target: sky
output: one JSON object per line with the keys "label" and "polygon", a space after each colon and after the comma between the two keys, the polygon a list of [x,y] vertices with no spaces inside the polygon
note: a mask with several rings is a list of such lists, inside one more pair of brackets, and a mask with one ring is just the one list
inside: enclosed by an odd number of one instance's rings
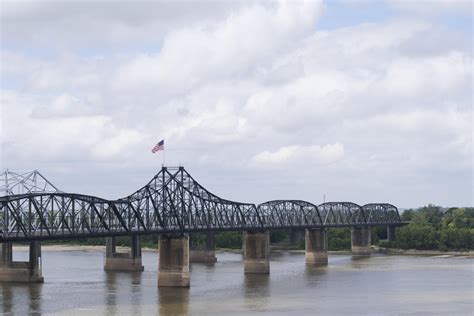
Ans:
{"label": "sky", "polygon": [[[473,36],[473,9],[471,1],[370,1],[366,0],[314,1],[48,1],[4,1],[0,1],[0,169],[19,171],[38,170],[63,191],[82,193],[113,199],[128,195],[147,183],[162,166],[184,166],[194,178],[213,193],[231,200],[258,203],[275,199],[302,199],[318,204],[324,201],[389,202],[401,208],[418,207],[431,203],[444,206],[473,206]],[[162,152],[152,154],[151,149],[160,139],[165,139],[166,161]]]}

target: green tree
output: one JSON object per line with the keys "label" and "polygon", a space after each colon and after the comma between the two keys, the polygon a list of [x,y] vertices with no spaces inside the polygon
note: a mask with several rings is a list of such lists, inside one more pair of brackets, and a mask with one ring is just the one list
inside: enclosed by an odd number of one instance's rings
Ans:
{"label": "green tree", "polygon": [[474,228],[474,208],[451,208],[446,212],[442,222],[442,228],[449,228],[453,229],[462,228]]}
{"label": "green tree", "polygon": [[415,223],[410,223],[410,224],[399,229],[397,237],[397,243],[401,249],[418,249],[422,250],[437,249],[438,247],[439,237],[437,231],[431,225]]}
{"label": "green tree", "polygon": [[439,246],[440,250],[448,250],[452,249],[457,250],[468,250],[474,248],[474,208],[449,208],[446,212],[442,220],[441,226]]}
{"label": "green tree", "polygon": [[240,232],[220,232],[215,234],[215,243],[216,247],[220,248],[239,249],[242,247],[242,233]]}
{"label": "green tree", "polygon": [[270,231],[270,242],[272,243],[276,243],[286,241],[288,241],[289,237],[288,234],[288,230],[274,230]]}
{"label": "green tree", "polygon": [[442,250],[451,250],[449,249],[458,250],[466,250],[473,249],[474,233],[474,229],[460,228],[446,228],[441,230],[440,236],[439,247]]}
{"label": "green tree", "polygon": [[413,217],[416,212],[415,210],[411,209],[406,209],[401,215],[401,220],[404,221],[411,221]]}
{"label": "green tree", "polygon": [[328,246],[329,250],[350,250],[351,248],[351,229],[349,228],[333,228],[328,231]]}
{"label": "green tree", "polygon": [[432,204],[430,204],[421,208],[414,214],[413,221],[419,224],[427,224],[431,226],[437,230],[440,228],[444,213],[440,206],[436,206]]}

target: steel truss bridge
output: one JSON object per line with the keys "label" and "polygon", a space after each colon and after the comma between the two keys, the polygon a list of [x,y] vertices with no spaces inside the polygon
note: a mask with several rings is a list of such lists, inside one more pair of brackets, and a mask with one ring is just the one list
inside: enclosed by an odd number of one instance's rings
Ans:
{"label": "steel truss bridge", "polygon": [[172,168],[164,167],[145,186],[129,196],[116,200],[109,200],[93,196],[61,192],[33,192],[0,197],[0,242],[114,236],[152,234],[180,234],[207,231],[255,231],[292,228],[296,229],[334,227],[368,227],[381,225],[394,226],[403,226],[397,207],[387,203],[372,203],[361,206],[351,202],[329,202],[318,205],[299,200],[275,200],[260,204],[242,203],[223,199],[210,192],[196,181],[183,167]]}

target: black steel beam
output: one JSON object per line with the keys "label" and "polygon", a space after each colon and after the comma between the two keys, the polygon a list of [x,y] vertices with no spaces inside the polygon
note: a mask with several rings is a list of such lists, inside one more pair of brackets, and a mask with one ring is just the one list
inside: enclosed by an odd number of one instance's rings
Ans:
{"label": "black steel beam", "polygon": [[182,234],[194,232],[243,231],[253,231],[295,228],[321,228],[362,226],[366,227],[379,226],[404,226],[397,208],[389,203],[372,203],[361,206],[351,202],[329,202],[318,205],[299,200],[281,200],[269,201],[258,205],[227,200],[214,195],[202,186],[183,168],[168,168],[164,167],[149,183],[131,195],[118,200],[108,200],[93,196],[62,192],[36,193],[0,197],[0,241],[19,241],[65,239],[75,238],[154,234]]}

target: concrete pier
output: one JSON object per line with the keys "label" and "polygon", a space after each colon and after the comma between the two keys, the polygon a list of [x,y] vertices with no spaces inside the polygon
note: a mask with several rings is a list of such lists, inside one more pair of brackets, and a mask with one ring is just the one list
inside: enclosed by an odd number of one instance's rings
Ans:
{"label": "concrete pier", "polygon": [[44,283],[44,278],[42,277],[41,258],[41,245],[39,241],[31,241],[29,248],[29,261],[23,262],[13,261],[13,254],[12,243],[0,243],[0,282],[17,282],[40,283]]}
{"label": "concrete pier", "polygon": [[371,231],[370,227],[352,227],[351,233],[352,255],[359,256],[367,256],[371,254],[370,246],[371,244]]}
{"label": "concrete pier", "polygon": [[141,248],[139,236],[131,236],[131,244],[130,251],[126,253],[121,253],[116,251],[116,241],[115,237],[106,237],[106,251],[104,265],[104,270],[109,271],[143,271],[144,269],[142,263]]}
{"label": "concrete pier", "polygon": [[158,278],[158,287],[190,287],[189,260],[189,236],[171,236],[161,235],[159,241],[159,255]]}
{"label": "concrete pier", "polygon": [[320,229],[306,229],[305,236],[305,251],[306,249],[305,260],[306,264],[315,265],[328,265],[328,247],[327,230],[323,228]]}
{"label": "concrete pier", "polygon": [[269,231],[261,232],[254,232],[248,231],[244,233],[244,243],[243,247],[244,253],[244,273],[265,274],[270,274],[269,249]]}
{"label": "concrete pier", "polygon": [[215,254],[214,232],[206,232],[206,239],[204,244],[199,244],[191,234],[190,241],[190,262],[201,262],[214,263],[218,260]]}
{"label": "concrete pier", "polygon": [[387,226],[387,240],[392,242],[396,240],[396,227],[394,226]]}

